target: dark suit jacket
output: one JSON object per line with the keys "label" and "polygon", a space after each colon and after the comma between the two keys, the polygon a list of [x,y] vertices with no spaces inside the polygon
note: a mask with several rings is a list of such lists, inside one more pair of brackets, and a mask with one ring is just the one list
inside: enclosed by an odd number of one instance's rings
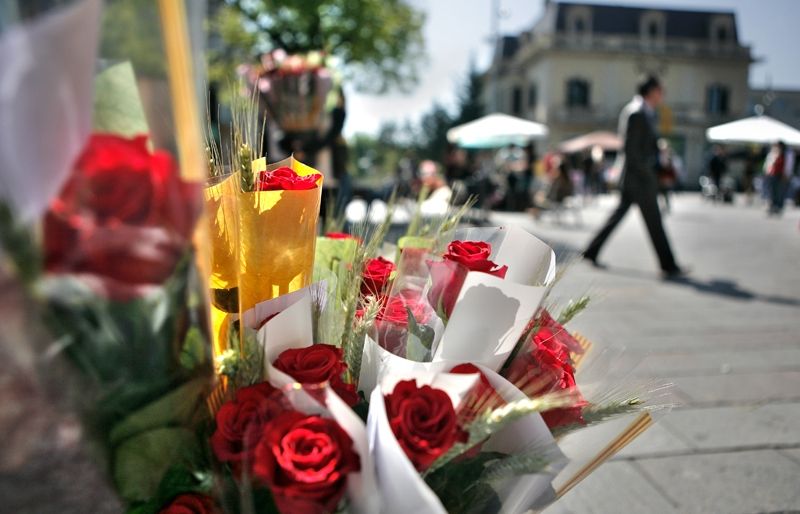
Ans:
{"label": "dark suit jacket", "polygon": [[625,156],[625,161],[621,183],[621,190],[633,195],[648,194],[657,194],[657,170],[658,156],[657,135],[643,106],[631,114],[628,120],[624,146]]}

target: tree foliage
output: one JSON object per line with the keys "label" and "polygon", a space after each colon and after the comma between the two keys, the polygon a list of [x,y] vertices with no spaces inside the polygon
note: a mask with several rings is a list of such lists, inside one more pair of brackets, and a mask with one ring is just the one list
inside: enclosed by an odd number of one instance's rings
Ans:
{"label": "tree foliage", "polygon": [[298,53],[320,50],[337,57],[347,66],[346,75],[363,90],[382,92],[391,87],[405,88],[415,83],[417,78],[417,68],[424,55],[424,42],[422,34],[424,15],[403,0],[217,0],[212,3],[212,30],[219,39],[212,46],[219,50],[213,57],[217,66],[243,59],[252,60],[259,53],[280,47],[290,53]]}

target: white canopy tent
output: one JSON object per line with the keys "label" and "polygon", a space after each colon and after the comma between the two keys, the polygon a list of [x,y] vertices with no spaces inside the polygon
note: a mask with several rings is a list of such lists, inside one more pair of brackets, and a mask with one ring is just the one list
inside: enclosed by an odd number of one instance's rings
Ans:
{"label": "white canopy tent", "polygon": [[548,134],[548,128],[543,124],[499,113],[494,113],[462,125],[450,129],[447,134],[448,141],[464,148],[497,148],[513,144],[524,145],[533,140],[538,140],[546,138]]}
{"label": "white canopy tent", "polygon": [[741,144],[769,144],[781,141],[790,146],[800,146],[800,131],[768,116],[762,115],[747,118],[715,126],[706,130],[706,137],[710,142]]}
{"label": "white canopy tent", "polygon": [[622,139],[616,133],[605,131],[595,131],[564,141],[558,145],[558,149],[565,153],[577,153],[598,146],[606,151],[617,151],[622,149],[623,145]]}

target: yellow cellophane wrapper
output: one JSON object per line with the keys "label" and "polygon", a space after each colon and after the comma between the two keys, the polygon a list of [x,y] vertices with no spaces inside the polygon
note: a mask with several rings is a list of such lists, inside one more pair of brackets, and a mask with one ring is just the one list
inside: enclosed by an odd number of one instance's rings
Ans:
{"label": "yellow cellophane wrapper", "polygon": [[[321,178],[317,188],[309,190],[281,191],[240,192],[238,200],[239,220],[239,306],[242,313],[252,308],[259,303],[310,285],[312,279],[317,227],[322,189]],[[286,166],[303,176],[320,172],[290,157],[284,160],[267,166],[264,158],[253,162],[254,173]]]}
{"label": "yellow cellophane wrapper", "polygon": [[232,315],[238,314],[237,288],[238,282],[238,209],[237,205],[239,193],[238,175],[231,175],[205,188],[204,193],[206,222],[210,241],[210,273],[208,284],[210,289],[211,303],[210,309],[212,328],[212,342],[215,357],[228,348],[228,327]]}

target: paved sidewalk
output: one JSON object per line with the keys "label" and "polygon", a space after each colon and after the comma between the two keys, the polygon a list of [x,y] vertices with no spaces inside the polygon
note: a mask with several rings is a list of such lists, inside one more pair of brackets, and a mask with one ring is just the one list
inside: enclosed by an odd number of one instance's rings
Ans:
{"label": "paved sidewalk", "polygon": [[[663,282],[659,277],[655,257],[639,213],[633,209],[600,255],[610,269],[599,271],[580,261],[574,265],[557,290],[561,298],[576,297],[588,290],[594,293],[594,304],[570,325],[600,345],[624,345],[629,355],[641,356],[652,374],[673,383],[680,406],[553,506],[546,513],[748,513],[800,511],[800,235],[800,210],[790,207],[781,219],[767,218],[763,208],[743,205],[711,205],[692,193],[677,197],[665,222],[678,262],[693,269],[686,283]],[[495,224],[517,223],[555,246],[561,258],[578,253],[615,205],[616,198],[608,195],[582,211],[582,225],[573,225],[573,216],[564,213],[561,227],[548,217],[535,222],[528,215],[495,213]]]}

